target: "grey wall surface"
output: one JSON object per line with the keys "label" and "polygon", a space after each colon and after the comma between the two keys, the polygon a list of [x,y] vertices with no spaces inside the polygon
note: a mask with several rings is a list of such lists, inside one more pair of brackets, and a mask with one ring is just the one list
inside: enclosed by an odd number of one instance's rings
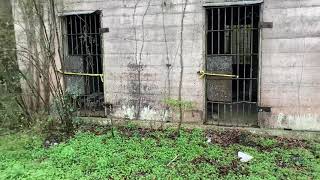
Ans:
{"label": "grey wall surface", "polygon": [[[116,116],[134,118],[133,113],[140,109],[140,119],[145,119],[164,120],[168,115],[163,100],[168,97],[177,99],[180,73],[180,40],[181,24],[184,0],[167,0],[163,1],[155,0],[142,0],[138,1],[130,0],[110,0],[106,1],[89,0],[85,1],[64,1],[63,11],[102,10],[102,26],[109,28],[110,32],[103,35],[104,63],[104,72],[105,76],[104,83],[106,101],[114,106]],[[202,70],[204,53],[204,9],[200,0],[188,0],[184,19],[183,44],[183,64],[184,71],[183,76],[182,99],[194,102],[196,112],[192,113],[195,121],[201,121],[204,102],[204,82],[198,76],[197,71]],[[189,116],[187,120],[193,120]]]}
{"label": "grey wall surface", "polygon": [[268,22],[273,22],[273,29],[262,29],[261,64],[261,106],[272,107],[272,113],[262,113],[260,121],[267,127],[285,128],[305,130],[320,130],[320,78],[319,74],[320,70],[320,1],[316,0],[265,0],[263,7],[263,21]]}
{"label": "grey wall surface", "polygon": [[[92,10],[102,10],[102,26],[110,28],[110,32],[103,35],[105,100],[115,106],[115,116],[134,118],[134,114],[140,105],[140,119],[164,120],[169,116],[165,106],[162,102],[168,96],[176,98],[178,94],[178,88],[180,73],[180,35],[183,6],[184,0],[151,0],[149,5],[149,0],[65,0],[59,10],[61,12],[78,12]],[[261,20],[265,22],[273,22],[273,28],[266,28],[261,30],[259,98],[259,105],[263,107],[271,107],[271,112],[260,112],[259,117],[260,125],[264,127],[297,129],[302,130],[320,130],[320,78],[319,74],[320,68],[320,0],[263,0]],[[195,111],[188,115],[186,119],[202,122],[204,106],[204,96],[205,92],[204,81],[198,78],[197,71],[202,70],[205,60],[205,10],[203,6],[207,3],[229,3],[234,1],[206,0],[188,0],[184,21],[183,44],[183,57],[184,67],[182,96],[184,100],[194,101],[195,105]]]}
{"label": "grey wall surface", "polygon": [[[137,4],[132,0],[123,0],[95,1],[65,1],[65,10],[102,10],[102,16],[103,27],[110,27],[110,33],[104,35],[104,52],[105,92],[107,101],[118,107],[117,115],[122,116],[130,114],[137,109],[137,99],[141,96],[141,108],[146,119],[161,119],[165,113],[160,113],[164,108],[161,102],[170,93],[171,97],[176,97],[178,93],[178,82],[180,69],[179,60],[179,52],[181,21],[183,4],[182,0],[151,1],[147,12],[148,0],[141,0]],[[260,113],[259,121],[262,127],[301,129],[308,130],[320,130],[320,124],[319,114],[320,110],[320,78],[317,74],[320,70],[319,52],[320,34],[320,0],[265,0],[262,6],[262,22],[273,22],[273,29],[262,29],[261,33],[260,86],[259,96],[260,106],[273,108],[271,113]],[[202,68],[204,62],[205,46],[204,28],[205,22],[204,9],[203,5],[210,3],[224,3],[228,4],[236,2],[248,3],[250,1],[189,0],[186,10],[183,38],[184,42],[183,48],[184,52],[183,99],[193,101],[197,104],[196,109],[202,111],[205,103],[204,98],[205,89],[203,81],[198,78],[196,72]],[[141,74],[140,83],[137,71],[138,67],[136,62],[141,58]],[[168,77],[167,63],[171,65]],[[137,92],[140,84],[141,89],[141,93]],[[200,113],[196,118],[201,121]]]}

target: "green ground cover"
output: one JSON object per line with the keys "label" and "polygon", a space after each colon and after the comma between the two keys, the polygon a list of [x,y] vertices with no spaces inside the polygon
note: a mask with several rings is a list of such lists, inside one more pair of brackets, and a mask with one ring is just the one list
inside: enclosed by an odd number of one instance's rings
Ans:
{"label": "green ground cover", "polygon": [[[38,134],[20,132],[0,136],[0,179],[201,179],[320,179],[320,144],[315,142],[294,140],[272,137],[263,137],[237,131],[220,131],[184,130],[180,137],[176,137],[173,130],[160,131],[130,127],[116,129],[114,138],[109,130],[99,128],[89,131],[81,131],[68,141],[48,148],[43,148],[43,140]],[[255,158],[246,163],[240,162],[237,156],[238,151],[244,151]],[[207,143],[208,137],[211,137],[212,141]]]}

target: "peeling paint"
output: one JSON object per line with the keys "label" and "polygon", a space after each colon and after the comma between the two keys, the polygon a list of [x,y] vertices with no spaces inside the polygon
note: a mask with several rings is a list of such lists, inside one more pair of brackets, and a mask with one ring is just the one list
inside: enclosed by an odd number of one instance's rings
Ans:
{"label": "peeling paint", "polygon": [[[155,109],[150,106],[144,106],[141,111],[139,120],[164,121],[170,121],[172,115],[171,111],[167,110],[159,110]],[[136,107],[134,106],[122,106],[120,110],[119,108],[114,114],[114,116],[120,118],[124,118],[132,120],[136,119],[135,114],[136,116]]]}
{"label": "peeling paint", "polygon": [[156,120],[157,114],[158,113],[154,110],[149,107],[151,106],[146,106],[148,107],[144,107],[141,112],[140,116],[142,117],[139,117],[143,120]]}
{"label": "peeling paint", "polygon": [[116,117],[125,118],[132,120],[135,119],[135,108],[134,106],[130,106],[126,107],[127,106],[122,106],[121,109],[118,110],[115,114]]}

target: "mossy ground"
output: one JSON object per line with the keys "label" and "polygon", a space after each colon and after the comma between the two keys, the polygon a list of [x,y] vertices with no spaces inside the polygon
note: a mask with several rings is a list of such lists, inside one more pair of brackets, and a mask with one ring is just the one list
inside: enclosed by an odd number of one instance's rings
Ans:
{"label": "mossy ground", "polygon": [[[165,130],[161,131],[131,127],[124,127],[115,129],[114,138],[109,129],[98,128],[80,131],[72,138],[65,142],[49,148],[43,148],[43,139],[37,134],[22,132],[0,136],[0,179],[320,179],[320,144],[316,142],[292,140],[282,138],[258,136],[238,131],[222,131],[183,130],[179,137],[175,136],[174,130]],[[244,151],[255,158],[247,163],[241,163],[237,157],[237,151]],[[208,137],[212,137],[212,143],[207,142]]]}

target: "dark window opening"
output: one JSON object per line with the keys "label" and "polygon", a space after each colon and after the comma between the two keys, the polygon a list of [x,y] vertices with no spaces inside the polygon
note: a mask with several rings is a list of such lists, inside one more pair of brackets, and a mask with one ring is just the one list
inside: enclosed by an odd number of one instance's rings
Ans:
{"label": "dark window opening", "polygon": [[81,115],[88,116],[102,116],[104,110],[103,106],[104,100],[102,76],[103,72],[102,56],[101,37],[99,30],[101,28],[100,13],[95,11],[95,13],[64,16],[64,39],[65,45],[64,50],[65,54],[64,59],[64,72],[71,72],[65,75],[66,89],[77,96],[75,103],[75,106],[81,111]]}
{"label": "dark window opening", "polygon": [[219,74],[235,75],[238,77],[229,78],[214,76],[207,76],[206,90],[207,98],[207,120],[212,120],[215,124],[243,126],[257,126],[257,104],[258,80],[259,48],[259,30],[260,8],[259,4],[243,6],[211,7],[206,10],[207,32],[207,50],[206,71]]}

